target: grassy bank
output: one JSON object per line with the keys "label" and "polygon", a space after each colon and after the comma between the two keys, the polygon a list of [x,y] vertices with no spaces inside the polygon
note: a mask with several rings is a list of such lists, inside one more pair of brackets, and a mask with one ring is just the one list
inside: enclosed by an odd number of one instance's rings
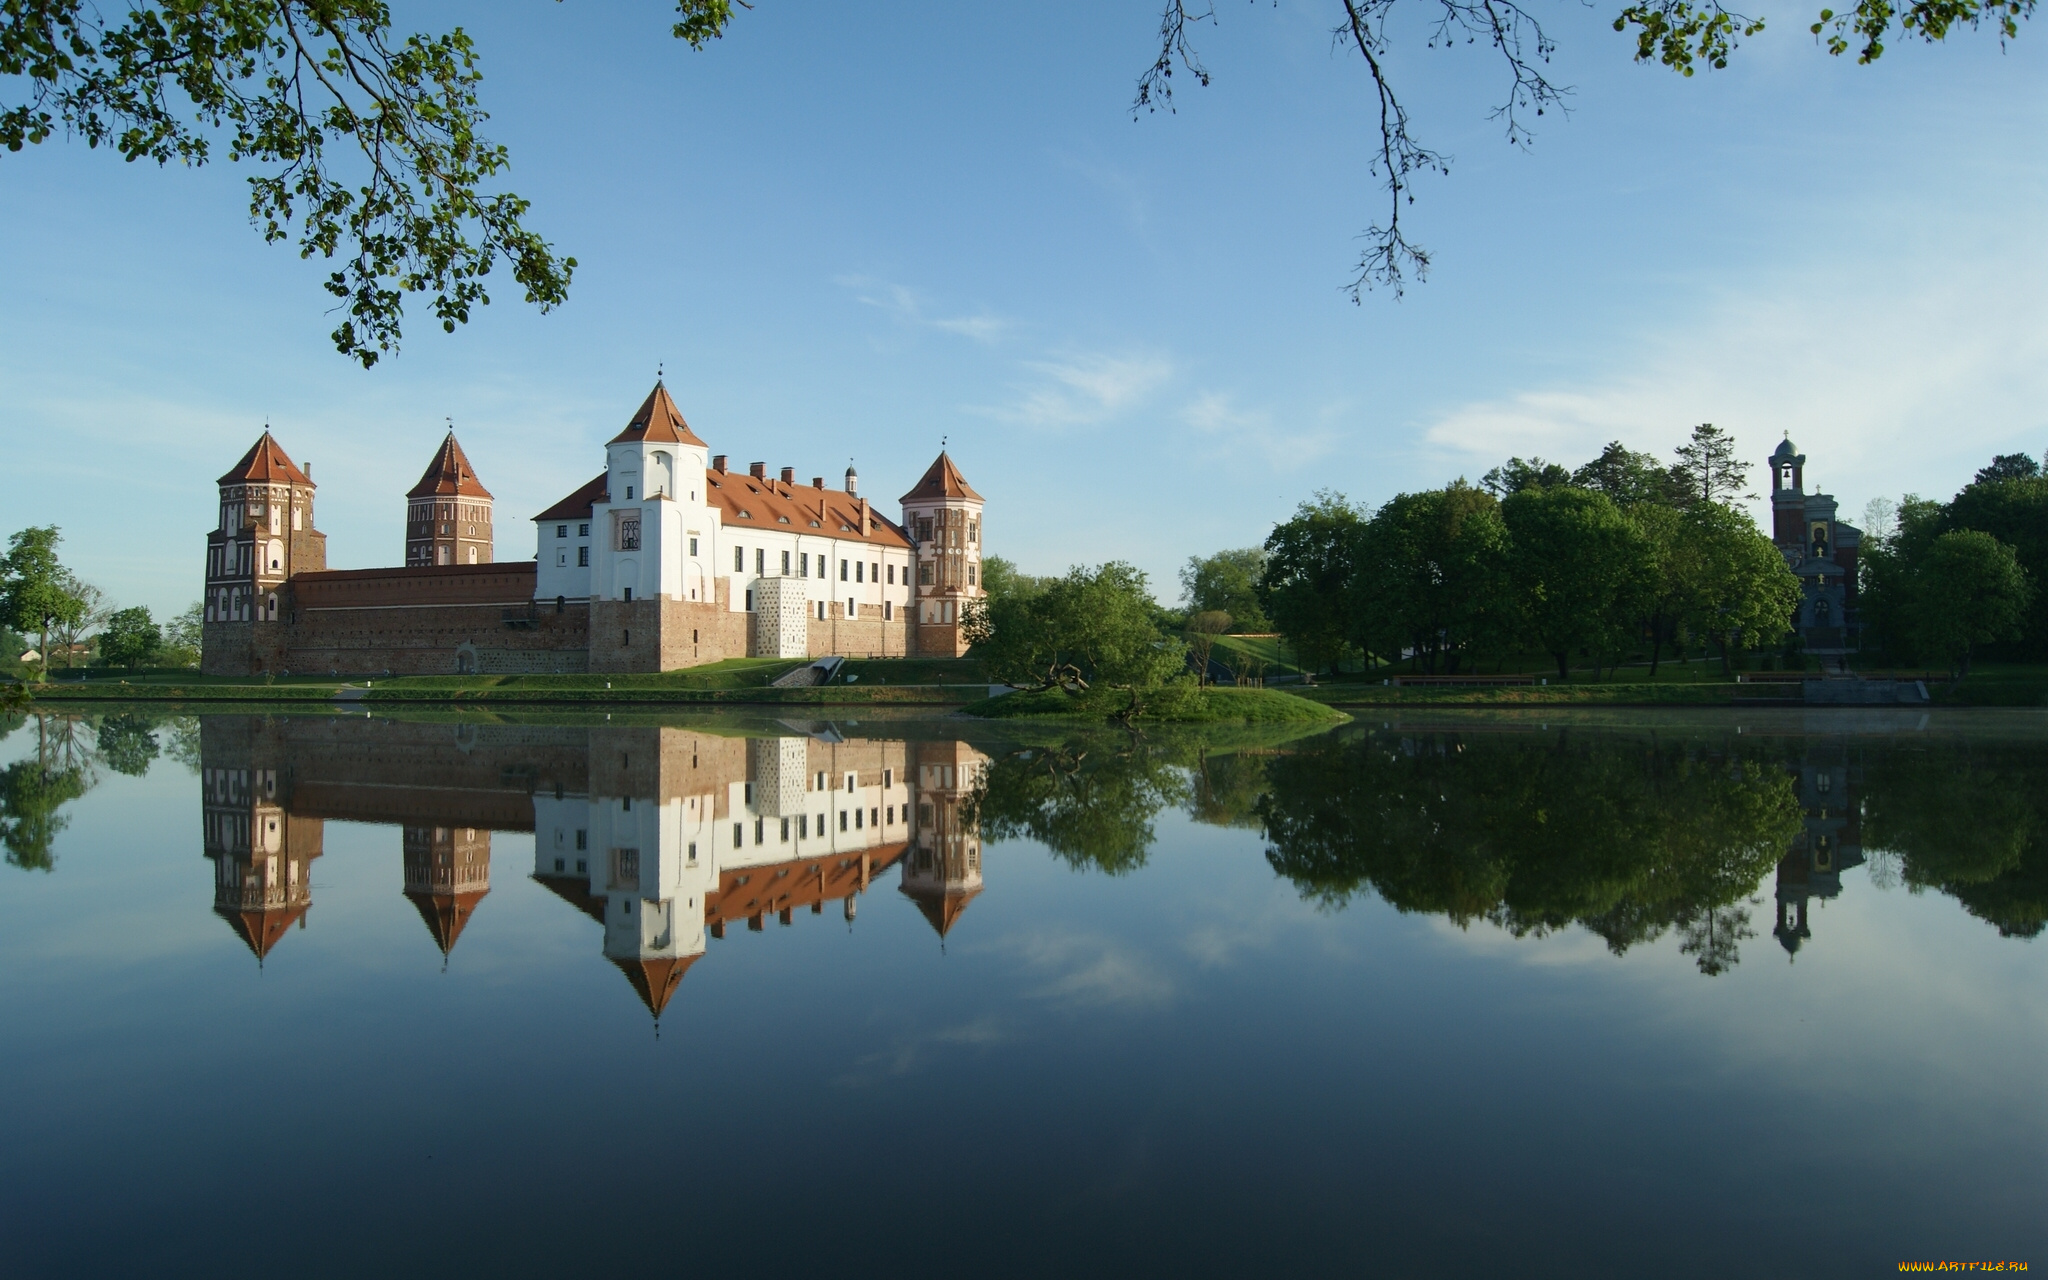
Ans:
{"label": "grassy bank", "polygon": [[[1349,718],[1325,705],[1271,690],[1232,688],[1213,688],[1201,690],[1184,706],[1176,707],[1170,715],[1140,714],[1140,722],[1187,724],[1333,724]],[[1056,688],[981,700],[961,708],[962,714],[990,720],[1058,720],[1100,722],[1109,720],[1128,700],[1126,695],[1114,690],[1099,690],[1077,698]]]}

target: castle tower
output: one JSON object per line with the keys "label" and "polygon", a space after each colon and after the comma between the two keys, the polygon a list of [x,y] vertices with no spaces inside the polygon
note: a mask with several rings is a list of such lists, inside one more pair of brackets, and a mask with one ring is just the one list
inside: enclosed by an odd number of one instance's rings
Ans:
{"label": "castle tower", "polygon": [[1805,527],[1804,512],[1803,469],[1805,458],[1790,441],[1788,434],[1770,457],[1771,487],[1770,493],[1773,511],[1773,542],[1781,545],[1800,542]]}
{"label": "castle tower", "polygon": [[284,587],[295,573],[325,570],[325,537],[314,526],[314,483],[289,457],[266,429],[251,450],[218,481],[218,523],[208,534],[202,631],[202,669],[208,674],[243,674],[271,670],[280,659],[270,643],[291,612]]}
{"label": "castle tower", "polygon": [[492,495],[478,480],[451,429],[417,484],[407,493],[406,567],[493,563]]}
{"label": "castle tower", "polygon": [[904,529],[910,534],[916,553],[916,574],[912,604],[916,611],[917,653],[956,657],[964,655],[968,647],[961,628],[963,610],[984,596],[981,577],[983,498],[970,487],[948,455],[943,450],[915,487],[901,497]]}
{"label": "castle tower", "polygon": [[[592,602],[593,669],[659,669],[664,601],[687,601],[691,590],[709,592],[713,519],[706,505],[708,445],[691,430],[660,380],[622,431],[607,443],[603,493],[591,505],[589,596]],[[643,638],[637,650],[628,641],[636,632]]]}
{"label": "castle tower", "polygon": [[201,779],[204,856],[215,864],[214,910],[262,961],[295,922],[301,925],[310,906],[310,862],[322,854],[324,823],[316,818],[293,817],[286,811],[288,772],[261,766],[242,726],[228,724],[202,725]]}
{"label": "castle tower", "polygon": [[915,828],[904,861],[900,892],[910,898],[943,940],[972,900],[983,891],[979,827],[964,821],[962,806],[978,785],[988,758],[963,742],[920,743],[914,747],[916,764]]}
{"label": "castle tower", "polygon": [[413,826],[403,828],[404,892],[420,914],[444,957],[448,956],[481,899],[489,893],[491,833],[486,829]]}

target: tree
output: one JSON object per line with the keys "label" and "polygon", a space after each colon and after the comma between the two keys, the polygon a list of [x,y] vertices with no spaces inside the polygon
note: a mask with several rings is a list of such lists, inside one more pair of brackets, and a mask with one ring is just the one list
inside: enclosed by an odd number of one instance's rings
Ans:
{"label": "tree", "polygon": [[1052,579],[1022,574],[1013,562],[1001,556],[985,556],[981,562],[981,584],[986,595],[993,598],[1026,597],[1040,593]]}
{"label": "tree", "polygon": [[1605,446],[1600,456],[1571,473],[1570,484],[1604,494],[1619,507],[1627,509],[1640,504],[1669,502],[1673,482],[1670,472],[1653,455],[1631,451],[1617,440]]}
{"label": "tree", "polygon": [[2025,452],[2011,455],[1996,455],[1991,464],[1979,470],[1974,477],[1974,484],[1988,484],[2006,480],[2031,479],[2041,476],[2040,466]]}
{"label": "tree", "polygon": [[1513,456],[1506,463],[1491,469],[1482,476],[1481,487],[1498,499],[1529,489],[1549,488],[1573,483],[1572,473],[1560,464],[1547,462],[1539,457],[1526,460]]}
{"label": "tree", "polygon": [[1941,504],[1909,494],[1898,503],[1896,519],[1890,532],[1867,541],[1859,558],[1859,598],[1866,634],[1873,634],[1889,660],[1917,659],[1917,639],[1912,625],[1917,576],[1935,539],[1943,533],[1947,515]]}
{"label": "tree", "polygon": [[1301,503],[1294,516],[1274,528],[1264,545],[1268,563],[1260,584],[1261,603],[1305,670],[1328,669],[1333,675],[1353,640],[1354,610],[1349,596],[1357,539],[1364,523],[1360,512],[1340,494],[1320,490],[1312,500]]}
{"label": "tree", "polygon": [[1688,632],[1719,648],[1724,675],[1730,671],[1730,646],[1748,646],[1777,638],[1789,630],[1800,599],[1800,585],[1781,554],[1744,513],[1715,502],[1700,502],[1685,510],[1673,553],[1672,576],[1676,579],[1679,619]]}
{"label": "tree", "polygon": [[1033,596],[993,598],[967,618],[966,634],[994,678],[1039,689],[1061,688],[1079,697],[1099,688],[1123,693],[1122,706],[1110,708],[1099,698],[1087,699],[1123,724],[1174,699],[1173,687],[1187,663],[1185,645],[1162,635],[1154,622],[1146,575],[1126,563],[1110,562],[1093,569],[1077,566]]}
{"label": "tree", "polygon": [[1651,674],[1654,679],[1660,667],[1662,649],[1676,637],[1679,621],[1686,613],[1692,584],[1682,571],[1692,562],[1685,544],[1687,520],[1677,509],[1651,502],[1639,502],[1624,511],[1641,535],[1651,563],[1651,580],[1643,600],[1651,644]]}
{"label": "tree", "polygon": [[1208,681],[1210,660],[1218,637],[1229,629],[1233,621],[1231,615],[1222,611],[1203,611],[1192,615],[1187,621],[1185,635],[1188,651],[1198,674],[1198,682]]}
{"label": "tree", "polygon": [[62,572],[61,588],[77,604],[73,611],[53,621],[49,637],[68,668],[76,660],[75,650],[86,644],[90,636],[107,622],[113,610],[104,593],[98,587],[80,580],[67,569]]}
{"label": "tree", "polygon": [[[1948,504],[1944,522],[1947,529],[1969,529],[1988,533],[2011,548],[2031,581],[2037,585],[2048,580],[2048,476],[1981,480],[1966,487]],[[2036,592],[2022,625],[2018,654],[2035,658],[2048,656],[2048,593]]]}
{"label": "tree", "polygon": [[1913,628],[1927,650],[1948,659],[1958,679],[1967,677],[1975,648],[1981,644],[2017,638],[2034,589],[2012,548],[1983,531],[1964,530],[1946,533],[1935,539],[1915,579],[1912,608]]}
{"label": "tree", "polygon": [[1263,548],[1253,547],[1217,552],[1207,557],[1191,557],[1179,574],[1184,598],[1192,614],[1219,611],[1231,614],[1235,630],[1262,633],[1271,627],[1259,601],[1258,586],[1266,567],[1267,555]]}
{"label": "tree", "polygon": [[1677,461],[1670,470],[1671,482],[1682,502],[1726,502],[1751,496],[1746,476],[1750,465],[1740,459],[1734,439],[1708,422],[1695,427],[1689,441],[1677,450]]}
{"label": "tree", "polygon": [[193,667],[199,665],[203,644],[203,604],[195,601],[176,617],[166,622],[163,627],[163,646],[157,658],[159,665],[170,667]]}
{"label": "tree", "polygon": [[1555,660],[1559,681],[1568,680],[1570,655],[1581,650],[1603,651],[1618,630],[1636,620],[1655,571],[1649,548],[1640,533],[1604,495],[1568,486],[1515,492],[1500,505],[1510,542],[1508,570],[1524,635]]}
{"label": "tree", "polygon": [[137,606],[112,612],[99,640],[99,658],[105,665],[130,668],[147,665],[163,647],[163,635],[147,607]]}
{"label": "tree", "polygon": [[1156,837],[1154,818],[1163,807],[1188,803],[1190,791],[1184,771],[1152,745],[1125,734],[1107,742],[1100,735],[1024,750],[994,759],[983,773],[967,808],[985,843],[1024,837],[1036,840],[1076,870],[1096,869],[1114,877],[1143,867]]}
{"label": "tree", "polygon": [[432,294],[434,318],[449,332],[490,300],[485,281],[501,257],[528,301],[546,312],[564,301],[575,266],[522,223],[530,204],[513,193],[484,189],[510,164],[507,150],[481,136],[480,72],[472,41],[464,31],[396,38],[386,0],[237,0],[203,4],[182,0],[132,0],[114,20],[83,0],[19,0],[0,9],[0,74],[14,79],[21,101],[0,105],[0,142],[13,152],[62,132],[115,149],[125,160],[201,166],[224,141],[229,159],[263,166],[250,180],[250,217],[270,243],[295,238],[301,257],[340,262],[324,285],[346,314],[331,336],[337,350],[368,367],[399,344],[405,294]]}
{"label": "tree", "polygon": [[61,535],[56,525],[24,529],[11,536],[7,555],[0,562],[0,605],[11,624],[40,634],[40,673],[46,676],[49,665],[49,636],[51,629],[76,622],[84,615],[85,604],[75,592],[55,552]]}
{"label": "tree", "polygon": [[1444,489],[1396,496],[1371,517],[1358,539],[1351,593],[1357,615],[1353,634],[1363,648],[1390,656],[1412,651],[1419,666],[1433,673],[1442,665],[1454,671],[1458,660],[1503,631],[1501,567],[1506,557],[1507,535],[1494,497],[1461,481]]}

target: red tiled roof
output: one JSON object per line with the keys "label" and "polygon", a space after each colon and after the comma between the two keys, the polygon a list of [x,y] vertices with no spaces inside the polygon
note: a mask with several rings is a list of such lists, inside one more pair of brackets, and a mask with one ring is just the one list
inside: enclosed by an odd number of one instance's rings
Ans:
{"label": "red tiled roof", "polygon": [[910,887],[904,887],[900,891],[911,898],[922,914],[943,939],[962,915],[970,901],[982,891],[979,887],[965,891],[950,890],[940,893],[920,892]]}
{"label": "red tiled roof", "polygon": [[303,916],[309,903],[274,910],[262,909],[237,911],[221,907],[214,908],[229,924],[260,961],[264,959],[293,923]]}
{"label": "red tiled roof", "polygon": [[907,503],[918,499],[949,498],[962,498],[981,501],[982,497],[970,487],[947,453],[942,452],[913,489],[902,496],[898,501]]}
{"label": "red tiled roof", "polygon": [[266,429],[258,440],[237,464],[217,480],[217,484],[286,482],[315,487],[310,479],[294,463]]}
{"label": "red tiled roof", "polygon": [[675,958],[613,959],[613,963],[625,974],[636,992],[653,1015],[658,1018],[676,990],[685,972],[699,958],[699,954]]}
{"label": "red tiled roof", "polygon": [[407,894],[429,929],[444,956],[448,955],[472,915],[477,904],[490,891],[465,891],[452,894],[417,892]]}
{"label": "red tiled roof", "polygon": [[864,542],[872,545],[907,548],[910,542],[904,531],[869,504],[871,533],[860,533],[860,499],[843,491],[787,485],[770,478],[757,479],[748,473],[706,470],[708,504],[720,509],[725,529],[772,529]]}
{"label": "red tiled roof", "polygon": [[493,496],[477,479],[474,471],[450,430],[419,482],[405,495],[410,498],[451,495],[470,496],[488,499]]}
{"label": "red tiled roof", "polygon": [[608,486],[608,473],[601,473],[568,496],[533,518],[535,522],[554,520],[590,519],[594,503],[609,501]]}
{"label": "red tiled roof", "polygon": [[705,443],[693,433],[683,418],[662,382],[658,380],[653,390],[622,432],[608,443],[643,441],[689,444],[706,447]]}

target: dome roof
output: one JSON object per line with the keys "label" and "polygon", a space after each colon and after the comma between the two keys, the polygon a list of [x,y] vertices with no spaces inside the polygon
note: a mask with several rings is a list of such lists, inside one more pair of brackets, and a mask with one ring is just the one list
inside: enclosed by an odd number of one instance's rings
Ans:
{"label": "dome roof", "polygon": [[1798,453],[1796,447],[1789,439],[1789,433],[1772,454],[1773,460],[1790,459]]}

